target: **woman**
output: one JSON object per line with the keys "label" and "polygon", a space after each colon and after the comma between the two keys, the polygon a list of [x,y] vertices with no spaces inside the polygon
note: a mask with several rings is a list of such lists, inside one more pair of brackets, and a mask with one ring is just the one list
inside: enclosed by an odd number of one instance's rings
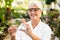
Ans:
{"label": "woman", "polygon": [[8,29],[9,34],[12,36],[11,40],[50,40],[51,36],[51,30],[49,26],[41,21],[40,18],[42,16],[40,16],[42,12],[41,6],[40,2],[30,2],[29,5],[28,9],[28,13],[30,17],[31,21],[27,22],[23,19],[22,22],[24,23],[22,24],[17,28],[16,25],[14,25]]}

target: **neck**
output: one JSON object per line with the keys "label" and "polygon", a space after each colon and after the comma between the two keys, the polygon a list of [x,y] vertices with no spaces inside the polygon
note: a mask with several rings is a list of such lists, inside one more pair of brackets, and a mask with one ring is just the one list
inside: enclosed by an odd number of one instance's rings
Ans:
{"label": "neck", "polygon": [[40,21],[40,19],[36,19],[38,20],[32,20],[32,27],[35,28],[38,24]]}

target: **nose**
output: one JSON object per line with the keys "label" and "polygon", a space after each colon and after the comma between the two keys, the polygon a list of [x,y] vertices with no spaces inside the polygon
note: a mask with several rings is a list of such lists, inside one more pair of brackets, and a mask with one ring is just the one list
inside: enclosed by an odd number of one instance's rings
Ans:
{"label": "nose", "polygon": [[33,10],[30,12],[33,14],[35,14],[35,11]]}

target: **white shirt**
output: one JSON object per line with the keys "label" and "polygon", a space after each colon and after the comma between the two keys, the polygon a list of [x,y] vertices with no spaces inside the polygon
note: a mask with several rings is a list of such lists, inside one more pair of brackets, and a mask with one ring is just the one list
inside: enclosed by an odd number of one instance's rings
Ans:
{"label": "white shirt", "polygon": [[[38,36],[41,40],[50,40],[51,36],[51,32],[52,32],[49,26],[46,24],[40,21],[38,25],[33,29],[31,23],[31,21],[28,22],[28,23],[30,26],[33,33],[34,34]],[[19,30],[22,28],[24,29],[25,25],[24,27],[22,23],[18,28],[17,32],[16,33],[16,40],[32,40],[32,38],[27,35],[27,34],[22,31]]]}

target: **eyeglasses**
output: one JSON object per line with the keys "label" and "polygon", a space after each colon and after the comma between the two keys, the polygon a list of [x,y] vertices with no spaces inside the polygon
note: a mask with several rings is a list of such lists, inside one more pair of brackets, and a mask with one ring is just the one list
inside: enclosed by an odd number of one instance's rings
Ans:
{"label": "eyeglasses", "polygon": [[35,12],[41,9],[39,8],[31,8],[27,10],[31,12],[32,12],[33,9]]}

